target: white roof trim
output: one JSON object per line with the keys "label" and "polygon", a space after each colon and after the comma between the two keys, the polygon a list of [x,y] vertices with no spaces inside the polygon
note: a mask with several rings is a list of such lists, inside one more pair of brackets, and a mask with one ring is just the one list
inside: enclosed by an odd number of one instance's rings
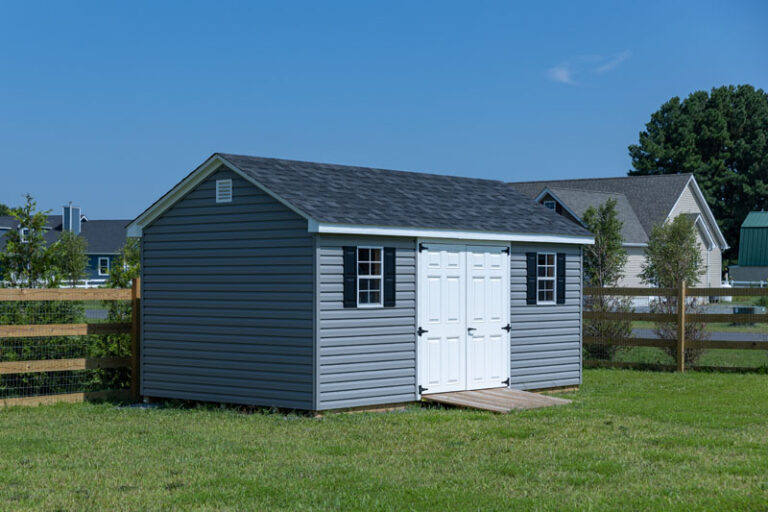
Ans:
{"label": "white roof trim", "polygon": [[698,214],[695,219],[694,223],[705,236],[705,241],[708,250],[712,250],[715,246],[715,241],[710,231],[707,227],[705,222],[700,214]]}
{"label": "white roof trim", "polygon": [[329,234],[410,237],[464,240],[477,240],[523,242],[590,245],[594,244],[594,238],[589,236],[540,234],[475,231],[464,231],[445,229],[398,227],[325,223],[309,220],[309,232]]}
{"label": "white roof trim", "polygon": [[[715,237],[713,237],[713,242],[716,239],[721,250],[725,250],[729,248],[726,240],[720,229],[714,216],[694,176],[692,175],[686,184],[686,188],[693,183],[693,191],[695,196],[699,203],[703,205],[703,213],[710,225],[714,226],[715,232]],[[670,210],[667,216],[667,220],[670,220],[671,216],[678,204],[682,196],[682,192]],[[712,236],[711,231],[709,236]]]}
{"label": "white roof trim", "polygon": [[549,195],[558,203],[572,216],[584,227],[586,227],[580,216],[571,210],[549,187],[545,187],[539,195],[535,199],[536,202],[540,202],[545,195]]}
{"label": "white roof trim", "polygon": [[223,165],[274,198],[281,203],[304,218],[310,220],[309,216],[243,172],[218,154],[214,154],[140,215],[127,225],[127,237],[141,237],[143,229],[216,170]]}

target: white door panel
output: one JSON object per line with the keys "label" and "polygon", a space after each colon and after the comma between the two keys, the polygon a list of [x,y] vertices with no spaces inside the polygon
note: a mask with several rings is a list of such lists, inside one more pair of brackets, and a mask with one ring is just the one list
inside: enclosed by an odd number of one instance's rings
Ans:
{"label": "white door panel", "polygon": [[509,333],[503,329],[509,322],[509,259],[502,246],[472,246],[429,243],[420,256],[420,327],[426,331],[419,338],[419,382],[425,389],[424,394],[504,386],[502,382],[509,377]]}
{"label": "white door panel", "polygon": [[425,263],[421,271],[422,293],[420,308],[423,313],[420,327],[426,331],[420,337],[420,384],[431,393],[435,393],[462,390],[466,388],[466,316],[465,265],[466,255],[463,245],[430,244],[429,251],[422,253]]}

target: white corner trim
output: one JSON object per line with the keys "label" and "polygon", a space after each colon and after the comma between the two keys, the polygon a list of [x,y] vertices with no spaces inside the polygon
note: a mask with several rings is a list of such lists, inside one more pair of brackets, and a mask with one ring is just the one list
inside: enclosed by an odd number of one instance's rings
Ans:
{"label": "white corner trim", "polygon": [[539,203],[544,196],[549,195],[559,204],[584,227],[586,226],[579,215],[574,212],[553,192],[547,187],[534,199]]}
{"label": "white corner trim", "polygon": [[710,231],[707,227],[705,221],[704,223],[703,217],[699,214],[694,222],[699,228],[703,233],[706,237],[705,243],[707,244],[707,250],[710,251],[716,246],[715,241]]}
{"label": "white corner trim", "polygon": [[218,154],[214,154],[183,179],[168,192],[130,223],[127,227],[127,237],[141,237],[144,227],[148,225],[195,187],[222,165],[229,169],[266,193],[305,219],[310,220],[309,216],[243,172]]}
{"label": "white corner trim", "polygon": [[314,233],[403,237],[463,240],[476,240],[522,242],[544,243],[590,245],[594,244],[594,238],[589,236],[541,234],[451,230],[447,229],[417,228],[325,223],[309,220],[309,231]]}

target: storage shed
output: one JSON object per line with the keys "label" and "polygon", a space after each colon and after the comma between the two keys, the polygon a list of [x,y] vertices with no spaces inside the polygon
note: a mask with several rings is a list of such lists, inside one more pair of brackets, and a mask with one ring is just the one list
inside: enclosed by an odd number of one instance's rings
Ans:
{"label": "storage shed", "polygon": [[729,272],[731,278],[737,281],[763,281],[768,279],[768,212],[762,211],[754,211],[749,213],[741,225],[740,234],[738,260],[738,265],[730,267]]}
{"label": "storage shed", "polygon": [[501,387],[533,389],[578,385],[581,381],[581,331],[582,245],[594,242],[588,231],[517,192],[510,184],[499,181],[233,155],[216,153],[129,224],[129,235],[142,237],[141,392],[143,396],[319,410],[401,403],[419,400],[423,394]]}

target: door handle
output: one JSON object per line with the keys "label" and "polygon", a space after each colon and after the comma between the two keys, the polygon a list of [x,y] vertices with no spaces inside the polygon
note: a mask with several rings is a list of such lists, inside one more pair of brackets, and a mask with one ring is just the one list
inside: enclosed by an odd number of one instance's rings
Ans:
{"label": "door handle", "polygon": [[467,330],[468,333],[471,334],[475,331],[476,331],[476,328],[470,327],[468,327]]}

